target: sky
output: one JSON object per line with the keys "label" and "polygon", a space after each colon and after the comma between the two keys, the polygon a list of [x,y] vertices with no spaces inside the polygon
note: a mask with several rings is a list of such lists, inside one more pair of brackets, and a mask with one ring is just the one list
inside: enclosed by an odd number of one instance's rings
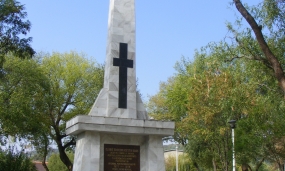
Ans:
{"label": "sky", "polygon": [[[182,56],[193,60],[195,49],[199,49],[211,42],[216,42],[221,40],[230,35],[226,27],[226,22],[234,22],[237,17],[241,17],[233,5],[230,5],[230,0],[136,0],[136,61],[138,84],[138,88],[145,102],[149,96],[154,95],[159,91],[159,86],[160,82],[164,82],[176,73],[174,66],[176,62],[180,61]],[[50,53],[55,52],[66,52],[75,51],[85,53],[90,59],[95,60],[102,65],[105,61],[106,53],[107,28],[109,4],[109,0],[18,0],[21,4],[25,4],[26,11],[28,14],[27,19],[31,21],[32,27],[28,36],[33,38],[32,47],[38,52],[42,51]],[[244,0],[243,2],[253,5],[258,3],[262,0]]]}

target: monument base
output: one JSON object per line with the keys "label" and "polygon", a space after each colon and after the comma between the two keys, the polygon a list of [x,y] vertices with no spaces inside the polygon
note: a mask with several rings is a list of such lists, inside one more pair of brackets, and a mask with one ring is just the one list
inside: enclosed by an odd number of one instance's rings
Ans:
{"label": "monument base", "polygon": [[67,134],[73,135],[77,135],[74,164],[73,171],[165,171],[163,146],[162,142],[162,138],[166,136],[173,135],[174,129],[174,122],[168,122],[148,120],[142,120],[119,118],[98,117],[82,115],[83,116],[78,116],[67,122]]}

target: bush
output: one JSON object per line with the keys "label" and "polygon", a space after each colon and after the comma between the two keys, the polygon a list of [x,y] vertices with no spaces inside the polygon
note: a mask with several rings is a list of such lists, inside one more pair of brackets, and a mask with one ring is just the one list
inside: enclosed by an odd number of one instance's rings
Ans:
{"label": "bush", "polygon": [[25,154],[21,151],[14,150],[14,148],[12,147],[7,150],[4,150],[4,151],[0,149],[0,167],[2,171],[37,171],[35,166],[26,154]]}
{"label": "bush", "polygon": [[[48,160],[48,165],[49,171],[68,171],[68,169],[61,160],[59,154],[57,153],[53,153],[55,154],[52,154]],[[72,162],[73,162],[74,156],[74,154],[72,153],[67,153],[67,155]]]}

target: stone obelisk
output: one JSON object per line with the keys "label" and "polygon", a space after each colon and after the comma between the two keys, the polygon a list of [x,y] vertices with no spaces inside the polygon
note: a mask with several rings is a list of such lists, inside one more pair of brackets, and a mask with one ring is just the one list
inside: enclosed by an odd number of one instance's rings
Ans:
{"label": "stone obelisk", "polygon": [[88,115],[78,115],[66,123],[66,134],[77,136],[74,162],[73,171],[165,171],[162,138],[174,134],[174,123],[161,121],[149,120],[147,113],[140,97],[136,90],[136,56],[135,49],[136,45],[135,40],[135,0],[110,0],[110,5],[108,27],[108,35],[104,85]]}
{"label": "stone obelisk", "polygon": [[107,49],[104,80],[104,87],[101,91],[89,114],[89,115],[96,116],[116,117],[123,118],[147,119],[147,115],[143,104],[139,95],[136,90],[136,39],[135,8],[135,4],[134,0],[111,0],[110,5],[108,27],[108,32]]}

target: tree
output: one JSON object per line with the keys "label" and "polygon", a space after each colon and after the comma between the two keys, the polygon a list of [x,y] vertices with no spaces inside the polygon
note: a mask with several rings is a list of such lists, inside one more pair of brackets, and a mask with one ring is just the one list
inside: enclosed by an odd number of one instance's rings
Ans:
{"label": "tree", "polygon": [[93,63],[84,58],[76,52],[71,52],[62,54],[58,53],[54,53],[51,55],[44,55],[41,61],[41,68],[45,75],[48,77],[50,88],[41,99],[45,105],[42,116],[44,116],[40,122],[42,127],[47,131],[49,137],[56,143],[59,153],[61,161],[65,164],[68,169],[72,171],[72,163],[66,154],[66,150],[75,144],[75,138],[65,135],[65,123],[73,117],[79,114],[87,114],[103,86],[103,66],[98,64]]}
{"label": "tree", "polygon": [[[174,137],[179,143],[182,136],[183,137],[187,151],[197,169],[207,168],[211,168],[213,164],[217,165],[218,160],[225,165],[219,167],[228,170],[229,156],[228,152],[229,150],[229,145],[228,144],[230,139],[226,127],[227,115],[223,116],[223,113],[218,110],[220,104],[214,103],[219,101],[218,98],[223,98],[218,96],[220,91],[221,91],[219,86],[212,83],[215,81],[225,80],[224,75],[218,77],[214,73],[219,71],[211,71],[217,69],[216,67],[206,66],[207,62],[215,63],[209,60],[207,61],[203,59],[203,55],[197,56],[195,63],[190,63],[184,60],[180,63],[177,74],[166,83],[159,93],[162,98],[164,103],[163,112],[158,114],[153,112],[160,111],[150,109],[154,117],[158,116],[166,120],[172,120],[176,121],[176,134],[180,137]],[[160,107],[155,104],[151,106]],[[153,103],[152,101],[152,97],[149,103]],[[221,135],[219,130],[223,130]],[[222,82],[218,85],[223,85]],[[225,88],[221,90],[227,90]]]}
{"label": "tree", "polygon": [[[227,51],[230,45],[224,42],[210,45],[196,53],[194,62],[186,61],[184,58],[177,66],[178,73],[169,79],[167,83],[162,83],[158,94],[150,98],[148,109],[154,118],[159,119],[176,121],[176,126],[175,131],[177,136],[173,137],[181,143],[180,139],[183,137],[187,151],[195,167],[199,169],[229,170],[231,161],[231,132],[227,122],[232,119],[238,120],[238,125],[236,132],[239,139],[236,145],[237,162],[241,165],[249,165],[257,170],[261,167],[265,159],[269,159],[269,155],[273,153],[268,147],[276,148],[276,144],[285,134],[277,131],[285,126],[283,114],[285,109],[282,101],[283,97],[277,90],[278,86],[275,82],[274,78],[270,76],[270,70],[256,61],[247,61],[246,59],[236,60],[230,62],[226,61],[233,51],[239,49],[231,47],[231,51]],[[274,155],[283,158],[280,154],[274,153]]]}
{"label": "tree", "polygon": [[5,72],[3,76],[0,80],[0,115],[1,131],[1,135],[9,135],[25,137],[28,135],[35,134],[38,132],[40,126],[38,122],[42,117],[42,112],[44,108],[44,104],[41,100],[45,93],[43,93],[49,89],[49,82],[37,63],[37,62],[31,59],[22,59],[9,55],[6,61],[3,66]]}
{"label": "tree", "polygon": [[[159,93],[149,99],[148,109],[154,118],[159,119],[176,121],[175,135],[174,139],[180,143],[184,142],[188,153],[197,170],[201,169],[228,170],[231,160],[231,152],[230,131],[227,121],[236,118],[238,125],[236,132],[239,141],[236,142],[236,153],[237,163],[245,169],[259,170],[263,165],[264,161],[276,162],[281,170],[282,161],[284,161],[284,134],[281,130],[284,126],[284,94],[283,73],[285,48],[284,43],[284,9],[285,5],[284,1],[266,0],[257,7],[244,7],[239,1],[233,1],[239,11],[252,27],[242,31],[238,29],[243,28],[239,19],[235,26],[228,24],[228,28],[234,34],[235,40],[231,41],[224,41],[217,43],[211,43],[196,53],[194,63],[183,59],[177,66],[178,73],[169,79],[166,83],[162,83]],[[260,21],[259,25],[254,21]],[[254,39],[252,32],[256,35]]]}
{"label": "tree", "polygon": [[[38,142],[43,140],[42,136],[46,134],[48,130],[43,127],[42,126],[40,121],[45,117],[43,112],[45,108],[45,104],[42,100],[45,95],[45,93],[50,89],[48,77],[44,75],[44,74],[39,65],[35,60],[31,59],[21,59],[16,57],[10,54],[3,66],[4,73],[2,79],[0,79],[0,111],[1,135],[10,135],[21,138],[26,138],[35,137],[33,143],[41,147]],[[45,162],[42,164],[45,165]]]}
{"label": "tree", "polygon": [[[239,29],[234,29],[233,25],[229,25],[230,31],[234,34],[236,42],[236,46],[238,50],[234,53],[228,58],[242,58],[250,60],[254,60],[259,61],[259,65],[264,65],[269,69],[269,73],[271,73],[266,76],[270,76],[276,79],[280,88],[280,93],[284,95],[284,56],[285,48],[284,50],[285,37],[284,33],[285,27],[284,16],[285,18],[285,1],[281,0],[265,0],[257,6],[249,7],[245,4],[244,4],[239,0],[232,1],[239,12],[249,25],[251,27],[244,29],[246,30],[239,31]],[[284,142],[283,137],[279,134],[280,135],[278,139],[276,139],[267,145],[269,153],[267,154],[270,158],[271,161],[275,161],[278,165],[280,170],[283,170],[282,163],[283,162],[279,162],[284,159],[284,155],[280,155],[283,150],[281,147]],[[277,106],[276,110],[283,110],[281,106]],[[269,91],[279,91],[275,88]],[[278,120],[276,120],[275,125],[278,125]],[[261,86],[268,86],[265,84],[261,84]],[[277,128],[277,127],[271,127],[273,130]],[[281,98],[279,103],[283,103]],[[238,25],[238,27],[242,27],[242,25]],[[272,102],[268,101],[267,103],[269,104]],[[241,23],[239,20],[237,23]],[[271,98],[275,100],[273,96]],[[272,115],[276,115],[274,112]],[[267,137],[271,137],[268,134]],[[257,67],[257,65],[253,67]]]}
{"label": "tree", "polygon": [[41,130],[38,132],[33,134],[30,138],[31,143],[35,146],[36,151],[40,161],[42,161],[42,164],[46,171],[49,171],[49,169],[46,163],[47,157],[47,156],[49,153],[51,148],[50,146],[52,141],[48,133],[49,130],[44,129],[40,128],[39,130]]}
{"label": "tree", "polygon": [[103,66],[94,62],[90,62],[81,55],[75,52],[61,54],[59,53],[54,53],[51,55],[39,53],[40,57],[33,59],[22,59],[11,56],[9,56],[4,64],[5,73],[0,85],[0,117],[2,134],[6,135],[17,135],[29,139],[36,147],[43,157],[42,165],[45,165],[46,156],[48,152],[50,144],[54,141],[57,145],[61,160],[69,170],[72,170],[72,162],[67,156],[66,151],[71,150],[75,143],[75,137],[70,137],[65,134],[65,122],[79,114],[87,114],[103,86]]}
{"label": "tree", "polygon": [[[280,46],[284,46],[284,28],[285,6],[285,2],[281,0],[264,0],[262,8],[254,8],[252,12],[256,14],[254,18],[245,7],[240,0],[233,0],[234,3],[237,9],[250,26],[251,30],[255,35],[256,39],[252,38],[250,32],[246,35],[245,35],[248,39],[241,38],[236,36],[236,40],[245,53],[241,55],[250,54],[247,56],[251,59],[261,61],[265,65],[271,69],[282,91],[285,92],[285,78],[283,69],[282,62],[284,66],[284,62],[282,58],[284,54],[284,49]],[[259,53],[253,52],[251,47],[256,42],[259,46],[257,50]],[[271,33],[270,37],[266,37],[263,32],[267,26],[270,35]],[[283,53],[279,53],[275,46],[278,46]],[[252,44],[248,42],[249,38]],[[257,21],[261,21],[258,25]],[[273,51],[277,50],[277,52]]]}
{"label": "tree", "polygon": [[15,0],[1,0],[0,3],[0,66],[2,67],[4,60],[4,55],[5,55],[10,52],[15,54],[15,56],[22,58],[27,58],[32,57],[35,53],[35,52],[30,45],[31,40],[33,39],[31,37],[27,38],[22,38],[21,39],[22,35],[26,35],[30,30],[31,26],[31,24],[29,20],[25,20],[27,13],[23,10],[25,10],[24,5],[22,5],[18,2]]}

